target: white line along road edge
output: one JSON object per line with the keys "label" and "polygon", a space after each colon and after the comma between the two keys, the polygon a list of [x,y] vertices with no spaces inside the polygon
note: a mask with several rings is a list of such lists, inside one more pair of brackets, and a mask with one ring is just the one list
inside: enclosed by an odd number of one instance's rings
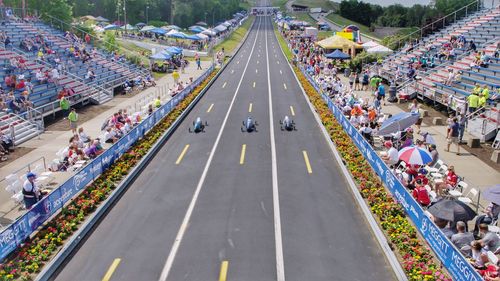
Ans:
{"label": "white line along road edge", "polygon": [[[269,106],[270,126],[271,151],[272,161],[272,169],[273,201],[274,221],[275,241],[277,281],[285,281],[285,279],[283,249],[282,239],[281,222],[280,214],[279,195],[277,168],[276,146],[274,128],[273,111],[272,96],[269,61],[268,42],[268,31],[266,27],[266,34],[265,38],[266,44],[267,78],[268,88]],[[266,16],[266,25],[270,18]],[[274,35],[274,30],[272,32]]]}
{"label": "white line along road edge", "polygon": [[166,281],[172,267],[175,258],[190,220],[192,214],[200,192],[203,185],[214,155],[217,148],[231,111],[235,101],[244,77],[253,53],[257,40],[262,20],[260,19],[254,42],[249,56],[241,77],[222,124],[213,147],[210,154],[191,201],[189,205],[182,223],[180,227],[165,264],[160,276],[159,281]]}
{"label": "white line along road edge", "polygon": [[360,194],[352,178],[343,163],[341,158],[320,119],[303,88],[290,63],[286,57],[282,47],[278,44],[285,59],[302,92],[305,99],[309,106],[311,111],[315,117],[316,121],[329,145],[334,156],[347,181],[351,191],[369,224],[380,246],[393,270],[397,280],[403,281],[407,281],[408,279],[394,253],[390,248],[388,243],[385,237]]}

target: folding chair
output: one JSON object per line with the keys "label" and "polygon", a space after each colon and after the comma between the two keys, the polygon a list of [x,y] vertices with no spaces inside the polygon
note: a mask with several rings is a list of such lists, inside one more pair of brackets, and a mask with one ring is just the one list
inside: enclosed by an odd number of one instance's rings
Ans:
{"label": "folding chair", "polygon": [[[478,190],[475,188],[471,188],[465,196],[459,197],[458,196],[458,200],[462,202],[476,207],[476,212],[478,211],[479,207],[479,198],[480,194]],[[477,203],[474,202],[477,200]]]}
{"label": "folding chair", "polygon": [[[448,191],[448,194],[455,198],[458,198],[463,196],[463,190],[467,189],[468,185],[468,184],[463,181],[459,181],[461,182],[458,182],[456,188]],[[459,189],[461,190],[458,190]]]}

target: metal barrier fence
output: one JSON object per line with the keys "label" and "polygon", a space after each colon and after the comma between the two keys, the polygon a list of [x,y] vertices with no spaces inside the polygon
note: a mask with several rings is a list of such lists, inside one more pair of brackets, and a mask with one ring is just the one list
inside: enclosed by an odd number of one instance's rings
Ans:
{"label": "metal barrier fence", "polygon": [[76,196],[89,184],[98,177],[109,167],[138,140],[141,138],[159,122],[187,96],[197,86],[213,71],[215,65],[211,65],[200,77],[169,101],[155,111],[114,144],[110,148],[87,164],[83,168],[61,185],[55,189],[9,226],[0,233],[0,260],[2,260],[13,251],[43,224],[64,207],[64,205]]}
{"label": "metal barrier fence", "polygon": [[342,113],[342,110],[338,108],[328,96],[322,93],[321,89],[309,75],[301,68],[302,72],[311,84],[321,96],[345,131],[350,137],[353,142],[359,149],[372,168],[377,174],[396,200],[400,203],[408,216],[435,253],[436,255],[451,275],[455,281],[476,281],[483,280],[477,272],[468,261],[454,245],[447,238],[431,219],[427,217],[423,209],[420,205],[394,175],[389,168],[372,147]]}

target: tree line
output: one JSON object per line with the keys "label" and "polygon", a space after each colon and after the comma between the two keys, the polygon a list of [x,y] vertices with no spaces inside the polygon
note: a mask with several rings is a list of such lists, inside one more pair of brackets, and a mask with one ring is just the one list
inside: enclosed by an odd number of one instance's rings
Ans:
{"label": "tree line", "polygon": [[[27,9],[37,10],[42,14],[47,14],[61,19],[67,22],[71,21],[73,17],[78,17],[87,15],[100,16],[104,17],[113,22],[118,21],[123,22],[125,13],[126,12],[127,23],[135,24],[141,22],[145,23],[148,21],[157,25],[166,24],[174,24],[183,27],[187,27],[194,24],[199,21],[206,21],[210,26],[231,17],[235,13],[241,10],[240,5],[241,0],[43,0],[25,0]],[[21,8],[22,0],[3,0],[4,6]]]}
{"label": "tree line", "polygon": [[[401,27],[409,27],[422,26],[432,21],[449,14],[471,3],[476,2],[476,0],[436,0],[434,5],[422,5],[416,4],[411,7],[407,7],[397,4],[384,7],[356,0],[344,0],[340,3],[338,13],[342,16],[353,21],[372,27],[378,25],[378,26]],[[473,5],[467,10],[470,12],[477,8],[477,5]],[[461,16],[465,15],[465,9],[458,15]]]}

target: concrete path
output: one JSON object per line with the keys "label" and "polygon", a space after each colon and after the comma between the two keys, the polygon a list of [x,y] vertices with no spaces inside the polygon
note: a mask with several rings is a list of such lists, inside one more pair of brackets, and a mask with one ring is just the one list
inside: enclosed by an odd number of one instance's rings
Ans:
{"label": "concrete path", "polygon": [[[166,102],[171,98],[166,94],[169,88],[174,84],[173,77],[169,74],[157,81],[157,86],[149,88],[131,97],[127,97],[117,96],[103,106],[111,107],[83,124],[79,124],[92,139],[103,134],[100,130],[101,126],[105,120],[120,109],[128,109],[127,112],[133,112],[141,110],[155,99],[158,94],[162,93],[162,102]],[[68,131],[47,131],[42,134],[40,138],[36,138],[22,144],[23,147],[35,148],[32,151],[3,167],[0,171],[0,179],[4,178],[15,171],[24,169],[16,174],[19,177],[23,177],[21,183],[24,183],[25,167],[34,160],[44,157],[47,165],[51,163],[53,159],[57,158],[56,153],[62,148],[68,145],[69,138],[71,137],[71,132],[68,125]],[[11,199],[11,194],[5,190],[6,185],[6,181],[0,181],[0,224],[7,225],[22,214],[25,211]],[[180,73],[180,81],[189,81],[190,76],[194,80],[202,74],[204,70],[196,70],[196,65],[192,63],[185,69],[185,73]],[[68,170],[67,172],[58,172],[52,173],[55,177],[54,182],[60,184],[74,174]],[[212,62],[202,61],[202,68],[205,69],[209,67]],[[43,161],[40,160],[33,164],[32,168],[37,165],[43,166]]]}

